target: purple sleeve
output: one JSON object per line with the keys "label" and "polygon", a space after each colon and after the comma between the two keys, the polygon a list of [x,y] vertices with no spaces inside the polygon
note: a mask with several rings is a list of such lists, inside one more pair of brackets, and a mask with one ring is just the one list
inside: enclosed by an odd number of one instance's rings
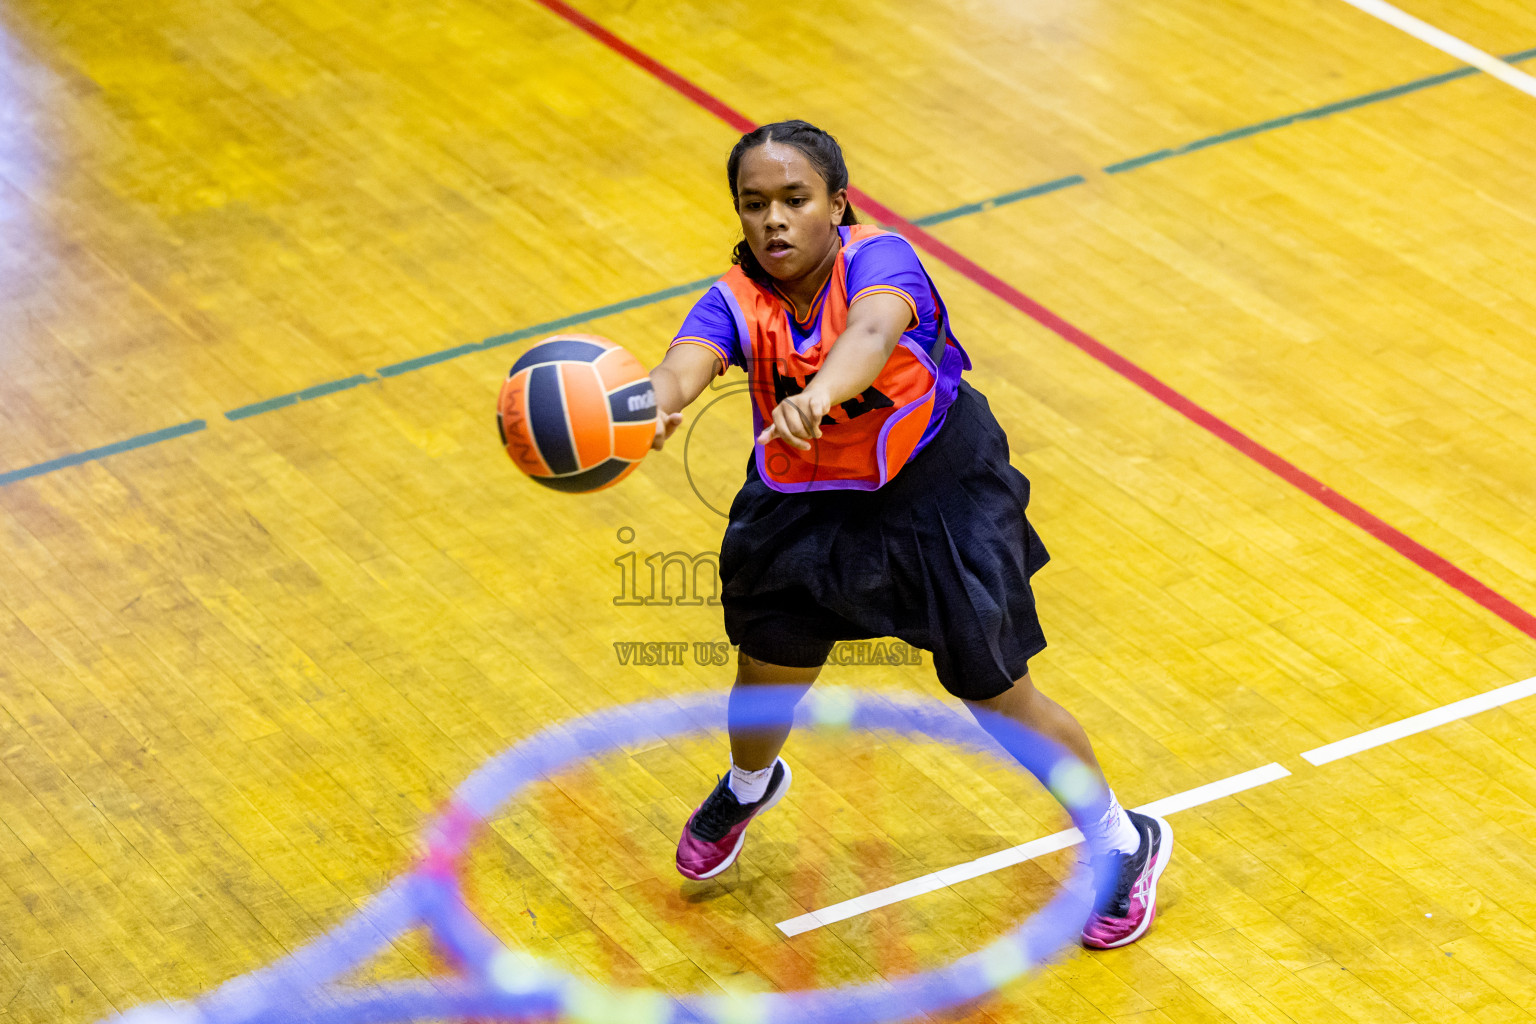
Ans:
{"label": "purple sleeve", "polygon": [[735,321],[726,301],[712,286],[694,305],[671,344],[698,344],[712,349],[722,362],[721,372],[733,365],[742,365]]}
{"label": "purple sleeve", "polygon": [[849,264],[847,282],[850,305],[863,295],[876,292],[886,292],[896,294],[905,299],[913,311],[915,323],[908,331],[926,350],[937,338],[936,314],[932,288],[927,275],[914,249],[907,240],[895,234],[877,236],[864,241],[854,254]]}

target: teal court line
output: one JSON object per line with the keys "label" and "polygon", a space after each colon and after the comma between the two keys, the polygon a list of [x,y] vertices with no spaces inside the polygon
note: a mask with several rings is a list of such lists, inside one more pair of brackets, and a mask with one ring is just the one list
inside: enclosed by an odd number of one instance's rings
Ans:
{"label": "teal court line", "polygon": [[86,450],[0,474],[0,485],[4,485],[157,443],[204,430],[207,426],[206,420],[198,419],[174,426],[143,434],[103,446]]}
{"label": "teal court line", "polygon": [[313,386],[302,390],[268,399],[228,411],[224,415],[229,421],[235,421],[341,391],[351,389],[378,378],[366,374],[360,374],[354,376]]}
{"label": "teal court line", "polygon": [[481,342],[460,345],[379,368],[377,372],[382,377],[396,376],[465,355],[486,350],[551,332],[559,331],[590,321],[625,312],[702,290],[718,279],[718,274],[705,278],[527,327],[508,333],[494,336]]}
{"label": "teal court line", "polygon": [[[579,325],[701,291],[718,278],[713,275],[488,338],[479,342],[458,345],[377,368],[376,375],[362,374],[320,384],[224,412],[228,421],[237,421],[458,358]],[[1103,166],[1102,172],[1113,175],[1129,172],[1152,164],[1307,121],[1320,119],[1484,73],[1468,65],[1456,69],[1328,104],[1222,132],[1175,147],[1166,148]],[[204,430],[208,424],[199,419],[0,474],[1,486]],[[1079,173],[913,219],[912,224],[928,227],[1085,184],[1088,180]],[[1526,62],[1536,57],[1536,46],[1501,58],[1511,64]]]}
{"label": "teal court line", "polygon": [[999,207],[1085,183],[1087,179],[1081,175],[1075,174],[1005,194],[914,219],[911,223],[925,228],[959,218],[991,210]]}
{"label": "teal court line", "polygon": [[[1419,79],[1400,85],[1220,133],[1173,148],[1165,149],[1105,166],[1102,170],[1110,174],[1122,173],[1170,158],[1202,150],[1219,144],[1234,141],[1308,120],[1313,120],[1391,99],[1460,79],[1481,74],[1480,69],[1464,66],[1451,71]],[[1507,63],[1520,63],[1536,57],[1536,47],[1503,57]]]}

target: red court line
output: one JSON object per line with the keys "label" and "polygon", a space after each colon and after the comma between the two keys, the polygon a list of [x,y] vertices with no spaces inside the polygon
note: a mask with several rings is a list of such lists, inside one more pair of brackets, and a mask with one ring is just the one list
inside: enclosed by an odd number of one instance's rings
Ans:
{"label": "red court line", "polygon": [[[1387,545],[1402,556],[1482,606],[1528,636],[1536,640],[1536,617],[1476,578],[1299,468],[1137,365],[857,188],[849,187],[850,198],[884,224],[897,227],[904,236],[953,269],[1061,337],[1135,385]],[[730,106],[559,0],[535,0],[742,133],[753,130],[757,125]]]}

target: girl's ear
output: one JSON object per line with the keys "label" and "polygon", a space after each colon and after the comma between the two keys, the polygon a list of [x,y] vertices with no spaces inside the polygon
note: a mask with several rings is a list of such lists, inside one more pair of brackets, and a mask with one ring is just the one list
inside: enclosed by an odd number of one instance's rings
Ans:
{"label": "girl's ear", "polygon": [[832,194],[829,200],[829,212],[832,224],[835,228],[841,224],[848,205],[847,190],[843,188]]}

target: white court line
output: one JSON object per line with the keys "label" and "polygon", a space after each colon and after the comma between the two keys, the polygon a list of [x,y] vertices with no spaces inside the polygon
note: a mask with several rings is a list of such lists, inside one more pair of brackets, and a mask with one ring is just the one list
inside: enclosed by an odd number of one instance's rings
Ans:
{"label": "white court line", "polygon": [[[1070,829],[787,920],[777,926],[787,937],[796,935],[1075,845],[1083,839],[1078,829]],[[1301,757],[1316,766],[1536,694],[1536,676],[1302,753]],[[1268,783],[1292,774],[1277,763],[1271,764],[1146,804],[1136,809],[1144,813],[1167,815]]]}
{"label": "white court line", "polygon": [[1527,94],[1536,97],[1536,78],[1489,54],[1381,0],[1343,0],[1358,9],[1377,18]]}
{"label": "white court line", "polygon": [[1302,757],[1313,765],[1320,765],[1462,718],[1536,694],[1536,677],[1468,698],[1302,753]]}
{"label": "white court line", "polygon": [[[1083,840],[1080,831],[1073,828],[867,894],[780,923],[776,926],[787,936],[797,935],[932,891],[1075,845]],[[1285,777],[1292,774],[1277,763],[1271,764],[1164,798],[1137,808],[1142,813],[1165,815],[1190,808]]]}

